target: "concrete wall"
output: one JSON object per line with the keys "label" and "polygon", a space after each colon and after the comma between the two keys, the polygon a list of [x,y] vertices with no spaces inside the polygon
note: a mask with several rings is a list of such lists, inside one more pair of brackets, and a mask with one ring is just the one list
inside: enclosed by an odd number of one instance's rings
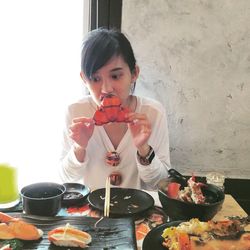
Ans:
{"label": "concrete wall", "polygon": [[166,108],[168,116],[170,138],[171,162],[174,167],[186,174],[203,175],[207,172],[217,170],[225,173],[226,177],[250,179],[250,0],[191,0],[187,1],[177,0],[123,0],[122,30],[129,38],[134,49],[141,71],[140,78],[137,83],[137,94],[149,96],[160,100]]}

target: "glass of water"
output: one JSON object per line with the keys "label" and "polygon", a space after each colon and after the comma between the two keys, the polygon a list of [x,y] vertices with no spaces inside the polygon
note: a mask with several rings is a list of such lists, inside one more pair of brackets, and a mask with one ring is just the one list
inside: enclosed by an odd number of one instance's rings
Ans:
{"label": "glass of water", "polygon": [[212,184],[219,187],[220,188],[224,191],[224,184],[225,178],[224,174],[217,172],[210,172],[208,173],[207,173],[206,177],[206,181],[208,184]]}

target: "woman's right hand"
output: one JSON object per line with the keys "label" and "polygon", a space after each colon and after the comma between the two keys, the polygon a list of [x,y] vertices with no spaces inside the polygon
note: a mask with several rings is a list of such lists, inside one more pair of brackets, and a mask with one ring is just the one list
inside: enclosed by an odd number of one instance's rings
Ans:
{"label": "woman's right hand", "polygon": [[72,123],[69,128],[70,130],[70,138],[76,142],[79,146],[85,149],[87,146],[88,142],[92,135],[94,130],[94,122],[92,118],[80,117],[73,119]]}

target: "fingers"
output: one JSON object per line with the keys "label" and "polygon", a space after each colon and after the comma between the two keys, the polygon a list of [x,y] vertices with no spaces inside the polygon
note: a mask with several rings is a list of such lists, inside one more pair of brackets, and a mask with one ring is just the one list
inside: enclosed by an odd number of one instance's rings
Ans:
{"label": "fingers", "polygon": [[69,137],[75,141],[76,143],[82,147],[86,147],[88,143],[88,142],[92,135],[94,130],[94,123],[92,118],[79,117],[74,119],[73,119],[72,123],[69,127]]}
{"label": "fingers", "polygon": [[84,127],[90,127],[94,125],[94,122],[92,118],[80,117],[76,118],[75,117],[72,121],[72,123],[69,128],[72,131],[78,130],[83,128]]}
{"label": "fingers", "polygon": [[126,118],[128,122],[129,122],[131,126],[135,125],[139,126],[146,127],[149,129],[151,129],[151,127],[150,123],[146,114],[134,113],[129,113]]}
{"label": "fingers", "polygon": [[81,117],[76,117],[78,118],[74,118],[72,122],[75,123],[81,122],[82,123],[91,123],[89,124],[94,123],[93,118]]}
{"label": "fingers", "polygon": [[70,130],[70,131],[74,132],[81,129],[83,127],[83,123],[82,122],[78,122],[76,123],[72,123],[69,128]]}
{"label": "fingers", "polygon": [[147,119],[147,118],[146,114],[137,113],[129,112],[131,113],[127,113],[126,116],[127,121],[132,122],[134,122],[134,120],[139,119],[137,120]]}
{"label": "fingers", "polygon": [[76,118],[74,118],[71,125],[70,124],[69,129],[70,135],[75,134],[79,134],[83,132],[84,131],[92,131],[94,127],[94,122],[92,118],[80,117]]}
{"label": "fingers", "polygon": [[69,137],[73,140],[76,141],[78,141],[80,137],[79,134],[74,133],[70,133]]}
{"label": "fingers", "polygon": [[139,125],[139,130],[138,128],[137,132],[140,132],[140,134],[148,135],[152,134],[150,133],[152,132],[150,127],[145,125],[138,124],[129,124],[130,128],[133,129],[133,127],[136,127],[134,126],[138,127],[138,125]]}
{"label": "fingers", "polygon": [[134,137],[138,136],[140,134],[144,139],[142,140],[146,140],[150,135],[152,131],[151,130],[151,125],[146,114],[130,113],[129,113],[127,117],[128,121],[129,121],[128,125],[130,128]]}

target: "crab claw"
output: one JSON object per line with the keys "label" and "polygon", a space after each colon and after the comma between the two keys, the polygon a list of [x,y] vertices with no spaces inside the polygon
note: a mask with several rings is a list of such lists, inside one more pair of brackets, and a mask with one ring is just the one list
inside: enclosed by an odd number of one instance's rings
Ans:
{"label": "crab claw", "polygon": [[120,109],[119,105],[118,107],[116,106],[111,106],[109,107],[105,107],[105,111],[106,117],[107,117],[109,122],[116,122],[117,120]]}
{"label": "crab claw", "polygon": [[121,109],[119,113],[118,114],[116,121],[119,122],[127,122],[126,115],[126,114],[130,112],[129,108],[127,108],[121,107]]}
{"label": "crab claw", "polygon": [[97,111],[95,113],[93,119],[95,123],[95,125],[100,126],[110,122],[126,122],[126,113],[130,112],[129,108],[127,108],[121,107],[121,101],[118,97],[113,94],[109,93],[111,94],[102,95],[100,98],[101,104]]}
{"label": "crab claw", "polygon": [[109,93],[110,94],[107,94],[102,97],[101,106],[100,108],[103,109],[109,122],[115,122],[117,119],[118,114],[121,109],[121,102],[119,98],[113,94]]}
{"label": "crab claw", "polygon": [[106,117],[106,113],[102,110],[96,110],[96,111],[93,118],[95,125],[100,126],[109,122],[108,118]]}
{"label": "crab claw", "polygon": [[0,239],[13,239],[32,240],[36,240],[42,237],[43,233],[43,231],[37,228],[33,225],[25,222],[20,219],[12,217],[4,213],[0,213],[0,224]]}
{"label": "crab claw", "polygon": [[119,107],[121,104],[121,102],[119,98],[115,95],[110,93],[111,94],[108,94],[101,96],[101,106],[104,107]]}

